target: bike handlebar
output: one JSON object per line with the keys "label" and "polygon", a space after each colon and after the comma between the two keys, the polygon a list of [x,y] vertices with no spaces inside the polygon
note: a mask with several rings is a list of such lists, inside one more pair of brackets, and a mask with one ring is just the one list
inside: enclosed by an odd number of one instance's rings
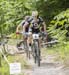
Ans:
{"label": "bike handlebar", "polygon": [[16,34],[28,35],[30,35],[30,33],[28,32],[17,32]]}

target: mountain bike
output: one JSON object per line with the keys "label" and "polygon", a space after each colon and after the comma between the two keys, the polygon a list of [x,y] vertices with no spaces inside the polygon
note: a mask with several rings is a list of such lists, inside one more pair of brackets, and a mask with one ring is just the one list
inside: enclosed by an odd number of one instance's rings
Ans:
{"label": "mountain bike", "polygon": [[18,45],[17,43],[17,47],[19,51],[21,49],[25,51],[27,58],[31,59],[30,58],[30,51],[27,49],[29,49],[27,43],[27,37],[30,35],[27,33],[19,32],[19,34],[21,34],[25,37],[24,40],[20,41]]}
{"label": "mountain bike", "polygon": [[34,33],[33,36],[33,40],[32,51],[34,59],[34,62],[37,63],[38,66],[40,66],[40,53],[39,40],[39,34]]}

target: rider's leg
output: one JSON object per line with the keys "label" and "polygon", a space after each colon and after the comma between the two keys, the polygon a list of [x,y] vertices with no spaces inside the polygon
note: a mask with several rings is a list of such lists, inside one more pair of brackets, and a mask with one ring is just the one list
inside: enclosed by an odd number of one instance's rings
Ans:
{"label": "rider's leg", "polygon": [[28,36],[27,40],[27,44],[29,48],[29,50],[31,50],[32,38],[32,32],[29,32],[30,35]]}
{"label": "rider's leg", "polygon": [[23,37],[21,34],[18,36],[18,39],[20,39],[20,41],[18,41],[17,46],[18,47],[20,47],[21,43],[22,43],[24,38]]}

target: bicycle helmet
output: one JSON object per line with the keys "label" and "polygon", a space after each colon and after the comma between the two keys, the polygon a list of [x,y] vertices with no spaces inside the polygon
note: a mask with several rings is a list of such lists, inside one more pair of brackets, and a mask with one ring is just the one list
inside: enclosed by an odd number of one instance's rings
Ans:
{"label": "bicycle helmet", "polygon": [[38,16],[38,11],[32,11],[32,16],[35,17],[33,16]]}

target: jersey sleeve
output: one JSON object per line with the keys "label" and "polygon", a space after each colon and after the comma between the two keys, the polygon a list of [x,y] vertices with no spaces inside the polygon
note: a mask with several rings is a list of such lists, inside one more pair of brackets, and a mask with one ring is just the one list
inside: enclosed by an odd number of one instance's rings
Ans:
{"label": "jersey sleeve", "polygon": [[26,21],[30,24],[33,19],[31,16],[30,18]]}
{"label": "jersey sleeve", "polygon": [[45,22],[44,21],[42,17],[39,17],[39,22],[41,23]]}
{"label": "jersey sleeve", "polygon": [[22,27],[25,23],[25,22],[24,19],[20,24]]}

